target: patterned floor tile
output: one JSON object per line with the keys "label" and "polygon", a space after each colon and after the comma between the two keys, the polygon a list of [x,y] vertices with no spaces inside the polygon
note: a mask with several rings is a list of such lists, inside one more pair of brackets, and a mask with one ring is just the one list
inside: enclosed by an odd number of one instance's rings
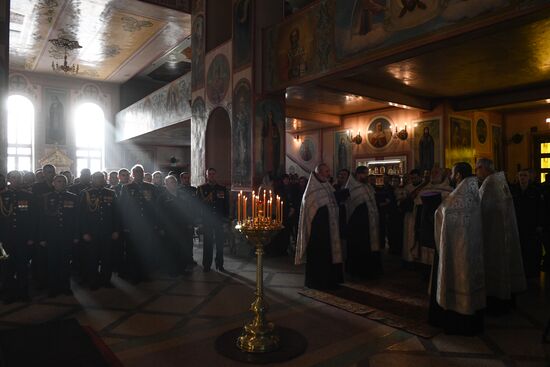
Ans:
{"label": "patterned floor tile", "polygon": [[442,352],[465,353],[488,354],[494,354],[492,350],[478,337],[465,338],[465,337],[450,335],[440,334],[431,340],[437,349]]}
{"label": "patterned floor tile", "polygon": [[425,351],[425,349],[421,342],[419,341],[418,337],[414,336],[403,342],[397,343],[387,348],[388,350],[395,351]]}
{"label": "patterned floor tile", "polygon": [[155,311],[175,313],[182,314],[188,314],[191,310],[204,301],[204,297],[178,296],[160,296],[159,298],[152,302],[147,305],[143,310],[150,311]]}
{"label": "patterned floor tile", "polygon": [[[376,367],[442,367],[502,367],[506,366],[502,361],[494,359],[462,358],[442,358],[427,356],[422,356],[398,354],[377,354],[369,359],[369,367]],[[360,363],[358,366],[362,366]]]}
{"label": "patterned floor tile", "polygon": [[182,318],[174,316],[156,315],[139,313],[132,316],[112,330],[110,331],[115,334],[120,334],[130,336],[148,336],[168,331],[172,329]]}
{"label": "patterned floor tile", "polygon": [[125,314],[124,312],[117,311],[101,310],[89,309],[85,309],[74,315],[71,315],[71,317],[75,317],[81,325],[89,326],[93,328],[96,332],[100,332],[104,328],[117,320]]}
{"label": "patterned floor tile", "polygon": [[196,281],[190,280],[185,280],[178,283],[178,285],[170,289],[167,293],[169,294],[202,296],[206,296],[210,294],[213,290],[220,286],[219,283],[203,282]]}

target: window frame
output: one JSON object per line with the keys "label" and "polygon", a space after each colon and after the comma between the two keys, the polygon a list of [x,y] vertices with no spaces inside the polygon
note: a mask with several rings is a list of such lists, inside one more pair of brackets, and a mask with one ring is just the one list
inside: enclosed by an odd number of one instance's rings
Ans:
{"label": "window frame", "polygon": [[[6,101],[7,113],[7,145],[6,149],[7,165],[8,171],[15,170],[22,171],[28,169],[23,169],[20,165],[21,158],[29,159],[30,163],[28,170],[34,172],[35,166],[35,148],[34,150],[35,135],[36,109],[32,99],[27,95],[19,93],[10,93]],[[10,99],[13,97],[21,97],[27,100],[32,108],[32,114],[29,115],[33,118],[30,122],[30,129],[29,133],[30,137],[30,143],[19,143],[18,141],[20,125],[15,122],[15,142],[10,142],[10,126],[14,126],[10,122]],[[18,153],[23,149],[30,149],[30,154]],[[14,162],[13,167],[11,167],[10,161],[12,158]],[[15,154],[10,152],[15,149]]]}
{"label": "window frame", "polygon": [[[104,108],[99,104],[94,101],[81,101],[75,109],[73,127],[74,125],[75,147],[75,157],[76,173],[80,172],[82,168],[89,168],[93,173],[96,169],[92,169],[93,163],[91,162],[99,160],[99,167],[98,171],[104,170],[105,164],[105,129],[107,125],[106,123],[105,112]],[[82,106],[87,104],[94,105],[102,112],[103,119],[101,122],[101,128],[103,135],[101,147],[80,146],[78,145],[79,123],[78,114]],[[81,166],[80,161],[86,161],[85,166]]]}

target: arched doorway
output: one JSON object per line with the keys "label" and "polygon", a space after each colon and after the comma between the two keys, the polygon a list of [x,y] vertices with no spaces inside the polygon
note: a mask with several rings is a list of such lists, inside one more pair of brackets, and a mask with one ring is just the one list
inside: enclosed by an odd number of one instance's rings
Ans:
{"label": "arched doorway", "polygon": [[205,137],[206,168],[212,167],[216,169],[217,173],[217,179],[218,183],[229,188],[231,184],[231,125],[229,116],[226,110],[220,106],[212,111],[208,119]]}

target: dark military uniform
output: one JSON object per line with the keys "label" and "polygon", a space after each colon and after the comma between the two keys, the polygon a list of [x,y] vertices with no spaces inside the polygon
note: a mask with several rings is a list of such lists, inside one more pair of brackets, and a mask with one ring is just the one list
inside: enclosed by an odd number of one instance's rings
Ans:
{"label": "dark military uniform", "polygon": [[216,246],[216,268],[223,268],[223,250],[224,242],[223,223],[227,220],[229,208],[227,188],[216,184],[214,185],[208,184],[200,185],[197,191],[197,197],[202,203],[202,217],[204,241],[203,258],[203,267],[205,271],[210,270],[213,258],[213,247]]}
{"label": "dark military uniform", "polygon": [[142,182],[134,182],[123,186],[120,198],[120,204],[121,208],[126,241],[126,263],[128,274],[134,282],[139,282],[146,279],[154,266],[158,255],[153,245],[154,231],[156,224],[156,210],[157,192],[153,184]]}
{"label": "dark military uniform", "polygon": [[[31,263],[32,277],[38,289],[44,289],[47,285],[47,249],[35,243],[32,249],[32,259]],[[39,211],[43,203],[43,196],[54,191],[53,186],[44,182],[40,182],[32,185],[32,193],[37,204],[37,208]]]}
{"label": "dark military uniform", "polygon": [[184,265],[186,270],[191,270],[195,263],[193,259],[193,240],[194,228],[198,222],[196,213],[197,213],[200,207],[197,198],[197,188],[192,186],[183,186],[183,185],[178,188],[178,196],[182,199],[184,209],[183,214],[183,224],[181,230],[181,234],[183,250],[183,257]]}
{"label": "dark military uniform", "polygon": [[182,236],[185,224],[183,213],[184,209],[182,200],[178,191],[174,196],[166,190],[160,194],[158,201],[158,216],[157,214],[159,230],[162,231],[160,251],[162,256],[162,266],[167,270],[170,275],[174,276],[179,273],[183,273],[185,267],[184,260],[184,253],[182,244],[183,240]]}
{"label": "dark military uniform", "polygon": [[13,190],[10,189],[0,195],[0,241],[9,257],[3,264],[3,279],[6,292],[6,302],[11,302],[16,299],[20,299],[25,301],[29,300],[28,291],[28,262],[30,257],[31,247],[26,243],[30,240],[35,240],[36,232],[36,212],[34,204],[33,195],[29,192],[17,189]]}
{"label": "dark military uniform", "polygon": [[53,192],[44,196],[40,220],[40,241],[46,241],[48,276],[48,287],[50,295],[55,295],[61,293],[70,293],[70,257],[72,245],[75,239],[78,239],[78,196],[72,193],[65,191],[60,192]]}
{"label": "dark military uniform", "polygon": [[67,187],[67,191],[75,194],[78,195],[83,191],[90,188],[91,187],[91,183],[89,182],[79,182],[79,183],[71,185]]}
{"label": "dark military uniform", "polygon": [[[81,215],[79,223],[80,231],[82,235],[86,234],[91,236],[91,242],[81,241],[84,254],[85,273],[85,277],[90,287],[94,289],[101,285],[110,286],[110,281],[113,269],[112,264],[113,257],[112,234],[119,231],[118,218],[118,214],[116,202],[116,195],[114,191],[106,188],[97,188],[93,187],[83,191],[80,196],[80,207]],[[98,272],[99,263],[102,269]]]}
{"label": "dark military uniform", "polygon": [[[125,234],[122,230],[119,234],[118,240],[113,241],[113,257],[112,261],[113,267],[113,271],[118,273],[120,275],[124,275],[123,267],[124,263],[125,244]],[[119,183],[116,185],[111,185],[110,188],[115,191],[117,199],[121,199],[120,198],[122,187],[126,184]],[[118,216],[118,223],[120,224],[122,221],[122,214],[120,204],[117,207],[119,211]]]}

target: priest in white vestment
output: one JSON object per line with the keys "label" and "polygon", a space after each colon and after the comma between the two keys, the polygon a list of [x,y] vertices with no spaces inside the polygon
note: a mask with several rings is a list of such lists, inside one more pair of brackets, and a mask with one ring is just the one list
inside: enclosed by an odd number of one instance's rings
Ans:
{"label": "priest in white vestment", "polygon": [[330,168],[325,164],[320,164],[310,176],[302,200],[300,211],[295,259],[296,264],[306,263],[305,276],[305,287],[320,289],[334,289],[343,281],[342,266],[342,252],[340,236],[338,199],[347,198],[347,190],[336,192],[328,180],[330,176]]}
{"label": "priest in white vestment", "polygon": [[356,167],[355,176],[350,175],[345,186],[349,191],[349,197],[345,203],[346,207],[347,241],[347,255],[345,264],[346,272],[353,276],[365,278],[373,278],[382,275],[382,265],[380,253],[379,224],[379,215],[374,190],[368,182],[368,168],[365,166]]}
{"label": "priest in white vestment", "polygon": [[472,168],[468,163],[460,162],[452,168],[451,181],[457,185],[455,190],[445,199],[436,211],[435,219],[436,254],[433,265],[430,310],[430,323],[444,329],[448,334],[474,335],[483,332],[483,310],[486,304],[486,297],[483,253],[481,209],[477,178],[472,175]]}
{"label": "priest in white vestment", "polygon": [[513,199],[507,181],[503,172],[495,172],[493,163],[490,159],[481,158],[476,163],[476,173],[479,180],[482,184],[479,190],[480,194],[482,212],[485,272],[488,312],[501,313],[507,311],[514,302],[514,295],[526,290],[526,280],[523,265],[520,241]]}

